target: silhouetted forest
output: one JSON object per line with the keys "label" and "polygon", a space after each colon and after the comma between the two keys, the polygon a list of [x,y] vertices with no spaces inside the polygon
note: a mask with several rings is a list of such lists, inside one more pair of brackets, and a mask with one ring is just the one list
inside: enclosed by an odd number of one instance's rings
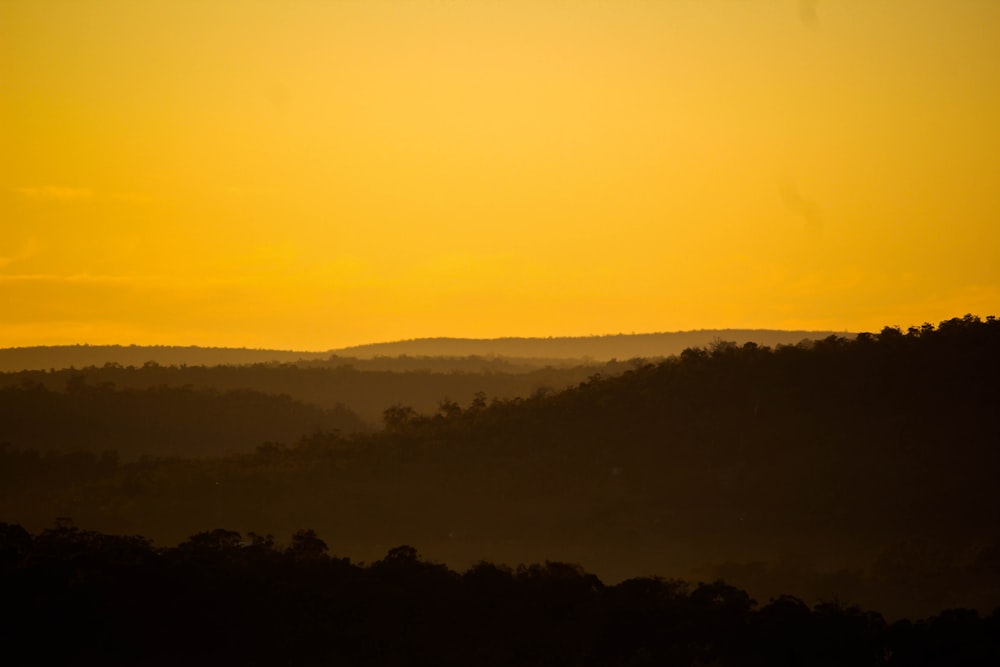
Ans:
{"label": "silhouetted forest", "polygon": [[297,401],[287,396],[266,394],[245,389],[222,392],[185,386],[173,387],[162,385],[144,389],[118,389],[113,382],[90,384],[85,374],[68,374],[64,391],[55,391],[27,380],[16,386],[0,387],[0,443],[36,451],[84,451],[132,460],[144,456],[183,456],[196,457],[229,454],[251,450],[263,441],[293,441],[304,433],[336,431],[353,432],[366,430],[366,424],[351,411],[341,406],[322,408]]}
{"label": "silhouetted forest", "polygon": [[[361,346],[330,353],[190,347],[94,346],[66,346],[0,349],[0,374],[0,387],[36,384],[60,392],[71,382],[136,389],[179,387],[227,392],[248,389],[271,394],[282,394],[329,410],[350,409],[371,426],[379,426],[384,408],[399,402],[422,412],[432,412],[444,399],[468,404],[478,392],[505,399],[528,396],[540,390],[562,390],[598,373],[611,376],[632,367],[626,360],[639,356],[662,359],[691,345],[702,345],[726,335],[735,340],[764,340],[796,343],[819,332],[724,330],[704,331],[568,338],[452,339],[425,339]],[[10,439],[0,424],[0,442]],[[354,428],[345,423],[338,427],[349,432]],[[132,442],[130,449],[143,450],[142,446]],[[192,452],[188,447],[173,453]],[[349,351],[359,356],[344,356]]]}
{"label": "silhouetted forest", "polygon": [[481,559],[512,562],[552,560],[585,563],[608,582],[654,573],[706,581],[722,577],[760,599],[791,593],[811,603],[826,598],[877,609],[891,617],[929,615],[953,606],[989,613],[1000,603],[1000,503],[996,490],[1000,436],[1000,322],[968,316],[921,327],[775,347],[719,341],[655,364],[634,359],[621,374],[595,375],[567,389],[505,399],[480,393],[467,402],[441,401],[432,414],[401,403],[384,409],[384,430],[368,433],[313,431],[296,439],[261,443],[252,451],[212,459],[152,458],[129,462],[87,451],[38,452],[15,444],[0,450],[0,518],[39,532],[57,516],[71,516],[87,528],[119,534],[141,533],[167,545],[219,525],[283,535],[309,525],[358,558],[373,560],[398,543],[418,544],[431,557],[462,569]]}
{"label": "silhouetted forest", "polygon": [[[147,389],[180,388],[199,391],[229,392],[250,390],[268,394],[284,395],[326,410],[351,410],[367,423],[363,426],[345,422],[335,426],[347,432],[381,426],[383,412],[387,406],[400,402],[421,411],[433,411],[442,400],[471,401],[477,392],[488,392],[490,396],[508,398],[527,396],[543,388],[558,390],[574,385],[596,373],[615,374],[631,366],[617,361],[599,365],[536,368],[498,371],[487,367],[481,370],[479,364],[498,365],[493,362],[475,359],[416,359],[403,357],[390,360],[330,360],[305,364],[258,364],[234,366],[164,366],[151,362],[138,367],[110,363],[103,366],[46,371],[28,371],[0,374],[0,387],[41,386],[61,393],[72,383],[123,389]],[[8,437],[0,421],[0,442]],[[293,435],[301,435],[313,427],[306,425]],[[257,443],[271,438],[262,434]],[[472,370],[458,370],[465,365]]]}
{"label": "silhouetted forest", "polygon": [[288,363],[303,360],[324,359],[330,356],[325,352],[307,352],[237,348],[220,348],[188,346],[85,345],[59,345],[0,349],[0,371],[40,370],[95,366],[102,366],[106,364],[139,366],[151,362],[161,365],[213,365],[267,363],[271,362]]}
{"label": "silhouetted forest", "polygon": [[[640,357],[657,358],[675,355],[687,348],[705,346],[715,340],[722,339],[740,344],[751,341],[761,345],[795,344],[805,339],[818,341],[838,332],[734,329],[716,329],[673,332],[574,337],[475,339],[459,338],[426,338],[353,346],[331,351],[338,355],[365,358],[380,356],[458,356],[507,357],[524,359],[539,358],[588,359],[602,361]],[[854,336],[843,331],[842,336]]]}
{"label": "silhouetted forest", "polygon": [[[547,365],[575,365],[636,357],[658,358],[674,355],[686,348],[702,346],[721,338],[739,343],[750,341],[769,345],[794,344],[804,339],[821,339],[835,332],[727,329],[661,333],[574,337],[475,339],[451,338],[428,338],[361,345],[320,352],[257,349],[167,346],[73,345],[26,347],[0,349],[0,371],[43,370],[106,365],[141,366],[150,362],[164,366],[200,366],[319,362],[356,363],[379,360],[382,370],[412,370],[406,357],[423,359],[420,369],[432,368],[442,358],[492,360],[516,360],[518,365],[538,368]],[[401,366],[392,362],[398,357],[405,357]]]}
{"label": "silhouetted forest", "polygon": [[746,592],[721,581],[694,584],[652,577],[632,578],[611,587],[577,565],[552,561],[513,568],[482,561],[461,572],[423,559],[412,546],[396,546],[368,566],[330,555],[326,542],[312,529],[296,530],[287,545],[278,545],[272,536],[218,529],[198,533],[169,548],[156,548],[145,538],[81,530],[66,520],[33,536],[19,525],[0,524],[0,635],[6,664],[144,665],[277,664],[552,666],[650,665],[744,667],[800,666],[901,667],[933,665],[991,666],[1000,663],[1000,609],[987,616],[965,609],[946,610],[925,620],[887,623],[880,614],[831,600],[811,606],[792,596],[780,596],[760,605]]}

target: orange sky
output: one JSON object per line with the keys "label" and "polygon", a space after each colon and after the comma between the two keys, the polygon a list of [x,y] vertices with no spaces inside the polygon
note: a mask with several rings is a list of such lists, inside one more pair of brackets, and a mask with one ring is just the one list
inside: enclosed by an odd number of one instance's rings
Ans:
{"label": "orange sky", "polygon": [[1000,2],[968,0],[300,0],[3,1],[0,13],[0,346],[71,343],[189,344],[314,349],[421,336],[547,336],[733,327],[866,330],[1000,310]]}

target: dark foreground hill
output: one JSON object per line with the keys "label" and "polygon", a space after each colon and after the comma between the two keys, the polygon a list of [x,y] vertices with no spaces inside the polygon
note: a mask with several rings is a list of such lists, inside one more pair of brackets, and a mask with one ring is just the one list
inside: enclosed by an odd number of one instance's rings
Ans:
{"label": "dark foreground hill", "polygon": [[56,516],[73,516],[82,525],[109,532],[145,534],[166,544],[217,525],[282,534],[311,525],[343,551],[369,560],[402,542],[420,545],[431,556],[460,568],[481,559],[521,562],[549,558],[586,564],[608,582],[648,574],[707,579],[722,576],[762,599],[781,593],[858,603],[895,615],[925,615],[956,605],[989,612],[1000,603],[1000,502],[995,479],[1000,465],[1000,321],[968,317],[904,332],[888,327],[879,334],[774,348],[722,343],[655,364],[638,362],[622,375],[589,378],[568,390],[503,400],[480,396],[465,404],[443,402],[435,414],[421,414],[402,404],[385,411],[385,432],[351,436],[317,433],[296,442],[261,446],[252,453],[206,461],[152,460],[108,466],[92,455],[37,455],[15,447],[2,451],[0,518],[38,531]]}
{"label": "dark foreground hill", "polygon": [[758,605],[746,592],[720,581],[693,585],[677,580],[637,577],[610,587],[578,566],[559,562],[509,567],[482,561],[461,572],[422,559],[413,547],[399,545],[368,566],[328,555],[327,545],[313,530],[297,530],[287,546],[276,545],[272,537],[219,529],[198,533],[173,548],[154,548],[145,538],[83,531],[65,522],[33,536],[17,525],[0,524],[0,636],[5,664],[140,665],[384,665],[601,667],[624,665],[763,667],[787,665],[842,667],[991,666],[1000,663],[1000,610],[985,616],[971,610],[944,610],[925,620],[888,623],[880,614],[832,601],[812,606],[786,595]]}

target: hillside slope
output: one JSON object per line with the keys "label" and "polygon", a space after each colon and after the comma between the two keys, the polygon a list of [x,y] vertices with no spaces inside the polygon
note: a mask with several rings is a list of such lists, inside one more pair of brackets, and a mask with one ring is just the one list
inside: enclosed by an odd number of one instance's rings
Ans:
{"label": "hillside slope", "polygon": [[565,358],[596,361],[621,360],[635,358],[660,358],[678,354],[686,348],[707,346],[717,339],[740,343],[753,342],[765,346],[794,345],[803,340],[820,340],[831,335],[854,336],[844,332],[726,329],[702,330],[678,332],[577,337],[471,339],[461,338],[428,338],[355,346],[330,351],[336,354],[364,358],[380,356],[465,356],[472,355],[523,358]]}
{"label": "hillside slope", "polygon": [[[163,365],[237,365],[271,363],[320,362],[341,357],[369,360],[378,357],[460,357],[510,358],[536,367],[568,360],[572,362],[622,360],[638,357],[655,358],[677,354],[685,348],[703,346],[719,339],[742,343],[752,341],[762,345],[795,344],[804,339],[822,339],[836,332],[720,329],[683,332],[554,338],[507,338],[489,339],[433,338],[378,343],[334,349],[325,352],[188,346],[74,345],[0,348],[0,372],[77,368],[115,364],[125,366],[141,366],[148,363]],[[403,366],[412,366],[412,362],[404,361]]]}
{"label": "hillside slope", "polygon": [[157,540],[176,541],[194,532],[220,526],[281,534],[313,526],[341,551],[372,559],[397,543],[415,544],[434,558],[462,567],[482,558],[511,562],[552,559],[583,563],[608,581],[649,573],[697,579],[723,576],[762,599],[785,591],[812,600],[837,598],[899,614],[919,615],[955,605],[989,610],[1000,604],[1000,500],[995,491],[1000,459],[1000,321],[968,317],[904,333],[890,328],[852,341],[834,337],[808,345],[771,349],[753,344],[719,344],[612,376],[593,376],[568,390],[492,402],[480,396],[465,404],[446,403],[433,415],[398,406],[387,412],[387,431],[351,436],[317,433],[288,446],[269,444],[252,453],[206,461],[165,460],[104,467],[76,462],[69,473],[66,458],[40,459],[17,449],[3,452],[0,518],[37,530],[57,516],[73,516],[82,525],[111,532],[141,531]]}

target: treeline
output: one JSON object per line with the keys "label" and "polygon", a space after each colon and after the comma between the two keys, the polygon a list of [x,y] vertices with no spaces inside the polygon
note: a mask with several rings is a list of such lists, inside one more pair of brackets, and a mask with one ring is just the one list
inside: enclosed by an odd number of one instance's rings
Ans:
{"label": "treeline", "polygon": [[991,666],[1000,663],[1000,609],[985,616],[966,608],[943,611],[925,620],[886,622],[880,614],[830,601],[811,606],[792,596],[780,596],[759,605],[743,590],[719,581],[695,584],[652,577],[634,578],[610,587],[577,565],[551,561],[513,568],[482,561],[461,572],[422,559],[413,547],[399,545],[368,566],[329,555],[327,544],[312,530],[296,530],[287,546],[277,545],[272,536],[216,529],[199,533],[170,548],[156,548],[144,537],[111,535],[79,529],[66,520],[34,536],[18,525],[0,524],[0,636],[6,665],[285,664],[547,666],[655,665],[741,667],[799,666],[902,667],[933,665]]}
{"label": "treeline", "polygon": [[75,367],[102,366],[107,363],[112,364],[141,366],[149,361],[162,365],[209,365],[295,362],[300,360],[323,359],[330,355],[326,352],[303,352],[278,350],[185,346],[90,345],[59,345],[9,348],[0,348],[0,371],[42,370],[51,369],[55,370]]}
{"label": "treeline", "polygon": [[0,374],[0,388],[39,385],[61,393],[71,383],[127,389],[157,389],[163,387],[229,392],[250,390],[263,393],[289,396],[296,400],[326,409],[346,408],[356,413],[372,428],[381,425],[382,412],[392,404],[403,403],[424,411],[432,411],[445,399],[467,403],[480,390],[494,397],[510,398],[529,395],[541,388],[560,390],[577,383],[596,373],[615,374],[629,367],[625,362],[583,366],[531,368],[509,366],[511,362],[481,359],[403,359],[348,360],[339,358],[331,360],[295,363],[208,366],[164,365],[153,363],[132,366],[110,363],[101,366],[45,371],[28,371]]}
{"label": "treeline", "polygon": [[300,525],[311,525],[362,558],[373,558],[395,543],[421,544],[433,557],[458,567],[482,558],[520,562],[547,558],[586,563],[609,582],[653,572],[708,579],[721,575],[763,598],[785,592],[810,600],[839,598],[896,616],[927,614],[953,605],[988,611],[1000,604],[1000,498],[996,493],[1000,435],[1000,322],[969,316],[905,331],[892,328],[851,340],[834,337],[803,345],[771,347],[720,342],[656,364],[636,361],[623,374],[591,377],[570,389],[506,399],[480,394],[465,402],[441,401],[432,414],[401,404],[384,410],[385,429],[377,433],[316,432],[297,440],[263,443],[253,452],[210,460],[155,459],[124,463],[92,454],[41,454],[15,446],[0,450],[0,518],[38,530],[55,516],[72,516],[101,531],[142,532],[166,544],[217,524],[288,534]]}
{"label": "treeline", "polygon": [[358,416],[343,406],[322,408],[297,401],[286,395],[272,395],[246,389],[226,391],[162,385],[144,389],[119,388],[110,382],[91,384],[85,374],[68,375],[64,391],[54,391],[27,379],[17,386],[0,387],[0,446],[38,452],[88,452],[133,460],[142,456],[179,456],[194,457],[217,456],[251,450],[265,440],[293,441],[305,433],[334,431],[355,432],[369,428]]}
{"label": "treeline", "polygon": [[[426,338],[353,346],[331,351],[339,355],[367,358],[382,356],[393,357],[403,355],[430,357],[437,356],[476,356],[489,357],[587,359],[605,361],[613,359],[646,358],[662,358],[679,354],[683,349],[705,346],[718,339],[729,340],[739,344],[750,341],[769,346],[796,344],[805,339],[813,340],[829,337],[837,332],[752,329],[710,329],[688,331],[572,337],[472,339],[464,338]],[[854,335],[842,332],[845,337]]]}
{"label": "treeline", "polygon": [[[580,365],[586,360],[596,360],[599,364],[612,359],[668,357],[686,348],[703,346],[718,338],[740,342],[752,341],[769,345],[794,344],[803,339],[822,339],[834,332],[726,329],[662,333],[573,337],[476,339],[448,338],[429,338],[362,345],[320,352],[187,346],[89,345],[70,345],[0,348],[0,371],[52,370],[106,365],[141,366],[149,362],[165,366],[201,366],[291,363],[320,363],[345,359],[350,363],[379,360],[380,365],[402,356],[404,367],[407,359],[422,358],[432,363],[439,358],[489,360],[508,359],[537,368],[547,365]],[[406,370],[392,365],[391,370]]]}

